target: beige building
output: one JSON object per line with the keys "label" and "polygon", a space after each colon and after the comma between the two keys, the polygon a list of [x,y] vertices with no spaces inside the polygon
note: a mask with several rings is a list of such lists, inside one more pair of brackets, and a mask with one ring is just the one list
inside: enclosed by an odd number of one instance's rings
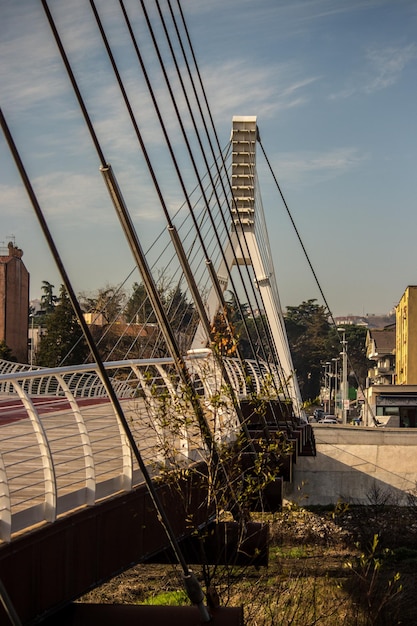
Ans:
{"label": "beige building", "polygon": [[395,356],[396,330],[395,323],[382,329],[368,329],[366,339],[366,355],[369,360],[374,362],[372,366],[368,371],[368,377],[367,386],[378,385],[383,384],[388,385],[395,384]]}
{"label": "beige building", "polygon": [[396,308],[395,349],[395,373],[394,384],[390,384],[390,380],[391,356],[389,352],[390,343],[389,334],[392,330],[391,326],[379,333],[374,331],[367,337],[367,356],[376,362],[376,367],[369,371],[368,386],[365,390],[365,402],[363,416],[365,425],[381,425],[392,427],[417,428],[417,286],[408,286],[401,298]]}
{"label": "beige building", "polygon": [[28,327],[29,305],[29,274],[22,260],[23,251],[15,246],[13,242],[9,242],[7,250],[0,250],[0,340],[4,340],[6,344],[18,362],[26,363],[28,356]]}
{"label": "beige building", "polygon": [[417,385],[417,286],[408,286],[400,300],[396,308],[396,383],[399,385]]}
{"label": "beige building", "polygon": [[365,426],[372,426],[381,425],[396,428],[417,428],[417,385],[388,385],[378,384],[367,388],[364,391],[366,399],[363,409],[363,422]]}

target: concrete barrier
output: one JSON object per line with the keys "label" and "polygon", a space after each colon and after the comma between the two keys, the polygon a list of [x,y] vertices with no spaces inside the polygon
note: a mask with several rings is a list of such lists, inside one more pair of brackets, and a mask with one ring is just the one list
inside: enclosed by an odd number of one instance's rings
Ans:
{"label": "concrete barrier", "polygon": [[293,471],[293,483],[284,483],[284,500],[306,506],[313,505],[334,505],[340,500],[347,503],[365,505],[382,503],[404,505],[408,505],[408,494],[415,492],[417,481],[417,429],[370,428],[347,425],[326,425],[316,424],[314,428],[317,453],[317,457],[299,457]]}

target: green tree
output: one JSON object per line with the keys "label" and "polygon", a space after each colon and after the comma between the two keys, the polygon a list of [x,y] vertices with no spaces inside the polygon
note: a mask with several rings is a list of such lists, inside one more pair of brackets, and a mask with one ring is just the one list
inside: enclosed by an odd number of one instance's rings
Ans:
{"label": "green tree", "polygon": [[[325,307],[317,304],[316,300],[311,299],[296,307],[288,307],[285,319],[286,329],[294,366],[303,400],[314,400],[319,394],[322,380],[323,364],[341,356],[342,349],[340,332],[331,324]],[[366,334],[366,328],[354,325],[346,325],[345,330],[347,345],[349,387],[355,387],[364,386],[368,367],[365,344]]]}
{"label": "green tree", "polygon": [[142,282],[139,284],[135,282],[132,288],[132,293],[126,304],[124,314],[126,322],[131,323],[138,323],[143,324],[156,322],[156,318],[150,301],[148,297],[146,289]]}
{"label": "green tree", "polygon": [[0,359],[15,362],[16,360],[12,353],[12,351],[6,344],[4,339],[3,339],[1,340],[0,341]]}
{"label": "green tree", "polygon": [[[157,288],[168,319],[176,336],[180,350],[184,352],[189,349],[198,321],[194,304],[188,300],[187,296],[179,286],[171,287],[167,280],[160,278]],[[163,335],[152,328],[158,322],[144,284],[134,282],[132,293],[125,307],[124,316],[127,323],[135,323],[144,326],[141,330],[143,337],[141,343],[144,350],[144,357],[165,355],[167,351]]]}
{"label": "green tree", "polygon": [[288,306],[285,318],[285,325],[293,362],[303,401],[313,400],[319,395],[321,382],[322,363],[336,356],[340,350],[340,345],[332,344],[332,337],[329,336],[331,328],[328,319],[328,314],[324,306],[318,305],[315,299],[311,299],[296,307]]}
{"label": "green tree", "polygon": [[118,320],[123,312],[126,301],[126,294],[124,290],[119,288],[118,286],[106,285],[106,287],[100,289],[96,292],[92,294],[81,293],[79,297],[82,306],[86,312],[104,316],[107,323],[112,323]]}
{"label": "green tree", "polygon": [[[224,293],[229,295],[225,300],[225,308],[217,313],[212,323],[212,335],[214,332],[215,338],[214,343],[220,345],[222,341],[221,335],[224,334],[224,340],[226,340],[230,350],[231,345],[236,343],[240,356],[246,359],[250,359],[259,358],[267,361],[271,359],[271,351],[273,348],[273,341],[271,337],[269,325],[266,315],[261,313],[256,314],[248,303],[239,303],[237,297],[232,291],[229,290]],[[237,350],[235,345],[233,351]]]}
{"label": "green tree", "polygon": [[49,314],[53,312],[58,299],[53,291],[55,286],[47,281],[42,281],[42,288],[43,294],[41,297],[41,309],[46,313],[44,314]]}
{"label": "green tree", "polygon": [[41,339],[37,356],[38,365],[46,367],[56,367],[65,364],[67,365],[83,363],[88,355],[89,351],[83,336],[82,331],[77,318],[74,312],[69,298],[64,286],[61,284],[59,301],[52,312],[48,315],[45,321],[46,333]]}
{"label": "green tree", "polygon": [[197,319],[194,305],[187,298],[186,294],[181,290],[179,286],[177,286],[164,295],[164,299],[167,311],[168,318],[172,326],[179,331],[191,334],[196,329]]}

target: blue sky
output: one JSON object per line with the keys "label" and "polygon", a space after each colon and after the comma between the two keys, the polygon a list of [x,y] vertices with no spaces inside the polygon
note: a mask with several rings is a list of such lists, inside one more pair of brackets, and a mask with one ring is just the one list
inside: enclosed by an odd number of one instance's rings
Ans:
{"label": "blue sky", "polygon": [[[417,283],[417,173],[417,5],[414,0],[209,0],[182,0],[182,5],[222,146],[229,140],[232,115],[256,115],[262,141],[333,315],[387,313],[399,300],[406,286]],[[77,291],[89,291],[122,281],[133,265],[104,190],[99,181],[99,164],[61,62],[40,2],[29,0],[0,0],[0,104]],[[50,6],[104,148],[118,174],[126,200],[134,215],[145,249],[160,231],[162,222],[155,195],[121,103],[87,1],[50,0]],[[31,298],[40,297],[42,280],[61,284],[4,140],[0,136],[0,242],[7,244],[12,234],[24,253],[23,259],[31,275]],[[295,306],[310,298],[321,298],[289,219],[258,150],[258,174],[282,304]],[[165,160],[160,133],[152,120],[146,87],[135,78],[137,70],[115,0],[96,1],[140,116],[140,122],[153,159],[162,168]],[[135,1],[126,3],[146,53],[151,48]],[[162,177],[164,192],[173,210],[183,202],[169,175]]]}

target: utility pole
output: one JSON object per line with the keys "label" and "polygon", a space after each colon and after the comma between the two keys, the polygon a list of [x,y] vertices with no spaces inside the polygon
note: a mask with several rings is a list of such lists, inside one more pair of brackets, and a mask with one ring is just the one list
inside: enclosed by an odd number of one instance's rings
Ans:
{"label": "utility pole", "polygon": [[345,328],[337,328],[337,332],[342,333],[342,352],[340,353],[342,357],[342,381],[341,385],[342,413],[342,423],[345,424],[347,423],[348,392],[347,381],[347,349],[346,332]]}
{"label": "utility pole", "polygon": [[31,334],[30,341],[30,364],[31,368],[33,366],[34,346],[34,313],[32,313],[31,315],[30,313],[31,325],[31,331],[30,336]]}

